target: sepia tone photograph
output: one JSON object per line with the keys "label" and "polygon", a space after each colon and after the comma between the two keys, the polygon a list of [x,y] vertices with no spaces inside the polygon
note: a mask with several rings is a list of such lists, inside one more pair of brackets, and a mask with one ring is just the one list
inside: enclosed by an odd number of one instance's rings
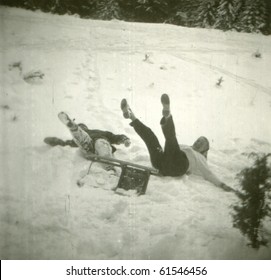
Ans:
{"label": "sepia tone photograph", "polygon": [[271,260],[271,62],[271,0],[9,0],[0,0],[0,259],[5,260]]}

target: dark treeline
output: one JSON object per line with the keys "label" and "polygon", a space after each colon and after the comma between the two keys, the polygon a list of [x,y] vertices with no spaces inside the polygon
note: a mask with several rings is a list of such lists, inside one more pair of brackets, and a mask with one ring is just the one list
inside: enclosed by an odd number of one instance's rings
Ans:
{"label": "dark treeline", "polygon": [[40,9],[41,11],[59,14],[77,14],[83,18],[87,18],[107,20],[115,19],[140,22],[168,23],[190,27],[214,28],[224,30],[235,30],[241,32],[271,34],[271,0],[0,0],[0,4],[34,10]]}

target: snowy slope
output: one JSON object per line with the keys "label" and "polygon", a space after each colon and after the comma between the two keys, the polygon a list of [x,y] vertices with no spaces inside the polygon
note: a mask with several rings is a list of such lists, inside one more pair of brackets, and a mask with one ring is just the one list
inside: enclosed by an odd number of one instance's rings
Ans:
{"label": "snowy slope", "polygon": [[[238,189],[236,174],[250,163],[245,154],[251,152],[270,152],[271,142],[271,82],[270,77],[271,39],[262,35],[242,34],[213,30],[191,29],[168,25],[84,20],[69,16],[60,16],[0,7],[1,24],[0,31],[0,75],[1,79],[0,96],[1,131],[0,144],[0,259],[271,259],[270,249],[264,247],[257,251],[246,246],[247,240],[232,225],[232,205],[237,202],[237,198],[194,176],[178,178],[163,178],[151,177],[146,195],[137,197],[130,193],[126,196],[115,195],[111,190],[118,180],[104,171],[98,164],[94,164],[91,174],[84,178],[85,185],[79,189],[76,182],[86,174],[89,164],[80,154],[78,150],[67,147],[48,147],[42,142],[45,136],[55,136],[65,139],[71,138],[68,131],[59,121],[56,114],[60,111],[66,111],[79,122],[84,122],[90,127],[128,134],[133,144],[128,148],[120,146],[115,157],[150,166],[148,154],[143,143],[123,118],[119,108],[121,98],[126,97],[139,118],[151,126],[163,143],[159,122],[161,114],[160,95],[166,91],[172,99],[172,110],[180,143],[190,144],[202,134],[210,139],[212,147],[209,153],[209,165],[220,178],[228,184]],[[45,77],[26,80],[22,77],[32,71],[43,72]],[[252,55],[258,49],[263,57],[259,60]],[[220,88],[215,85],[220,76],[224,81]],[[269,220],[265,226],[271,236],[271,228]],[[146,53],[150,58],[144,62]]]}

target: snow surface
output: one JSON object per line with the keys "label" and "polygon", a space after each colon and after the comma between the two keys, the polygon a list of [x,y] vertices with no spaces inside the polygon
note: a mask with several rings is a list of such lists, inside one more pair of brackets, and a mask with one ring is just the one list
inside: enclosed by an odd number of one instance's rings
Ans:
{"label": "snow surface", "polygon": [[[238,182],[235,177],[240,170],[251,164],[246,155],[251,152],[270,152],[271,142],[270,120],[271,116],[271,37],[213,30],[191,29],[163,24],[151,24],[84,20],[70,16],[60,16],[1,7],[0,75],[1,79],[0,96],[1,131],[0,146],[0,259],[271,259],[271,248],[254,250],[247,246],[247,240],[232,224],[232,206],[239,200],[232,194],[226,193],[199,177],[163,178],[151,177],[146,194],[137,198],[131,191],[122,196],[116,194],[110,189],[117,184],[117,178],[107,173],[95,162],[89,176],[84,177],[90,163],[82,157],[78,150],[67,147],[50,147],[43,143],[44,136],[55,136],[70,140],[70,133],[57,118],[57,112],[65,111],[79,122],[85,122],[89,127],[127,134],[133,143],[128,149],[121,145],[116,153],[117,158],[150,166],[148,154],[143,143],[123,118],[119,108],[120,100],[126,97],[139,118],[154,130],[163,144],[164,140],[159,125],[161,114],[160,95],[165,92],[170,95],[179,143],[191,145],[198,136],[205,135],[210,139],[209,166],[225,182],[238,190]],[[43,78],[23,79],[31,70],[45,73]],[[271,234],[271,224],[269,220],[265,224],[265,230]],[[84,186],[79,188],[76,183],[83,176]],[[252,56],[258,49],[263,58]],[[218,88],[216,83],[221,76],[224,80]]]}

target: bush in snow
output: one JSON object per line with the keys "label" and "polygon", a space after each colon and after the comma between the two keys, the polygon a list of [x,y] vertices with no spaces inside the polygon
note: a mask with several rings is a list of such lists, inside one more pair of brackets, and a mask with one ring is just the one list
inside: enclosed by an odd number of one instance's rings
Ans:
{"label": "bush in snow", "polygon": [[12,71],[14,69],[18,69],[19,73],[22,74],[22,71],[23,69],[21,61],[17,61],[19,62],[10,63],[9,66],[9,70]]}
{"label": "bush in snow", "polygon": [[10,109],[9,105],[8,105],[4,104],[6,105],[1,105],[0,108],[4,110],[9,110]]}
{"label": "bush in snow", "polygon": [[271,169],[269,160],[271,154],[264,155],[259,155],[253,152],[250,156],[255,160],[253,166],[244,169],[237,175],[242,189],[241,200],[241,204],[235,205],[234,208],[235,213],[233,215],[234,227],[239,228],[242,233],[250,239],[249,245],[254,248],[258,248],[262,245],[267,245],[267,240],[264,231],[264,221],[271,218],[271,209],[270,205],[271,199]]}
{"label": "bush in snow", "polygon": [[257,58],[262,58],[262,56],[259,50],[258,50],[252,55]]}
{"label": "bush in snow", "polygon": [[221,77],[217,80],[216,85],[218,87],[220,87],[223,81],[224,81],[223,78],[224,77]]}
{"label": "bush in snow", "polygon": [[14,115],[11,119],[11,121],[16,122],[18,120],[18,116],[16,115]]}
{"label": "bush in snow", "polygon": [[42,78],[43,80],[44,74],[44,73],[39,70],[35,71],[31,71],[23,75],[23,78],[27,83],[32,84],[37,84],[41,83]]}

